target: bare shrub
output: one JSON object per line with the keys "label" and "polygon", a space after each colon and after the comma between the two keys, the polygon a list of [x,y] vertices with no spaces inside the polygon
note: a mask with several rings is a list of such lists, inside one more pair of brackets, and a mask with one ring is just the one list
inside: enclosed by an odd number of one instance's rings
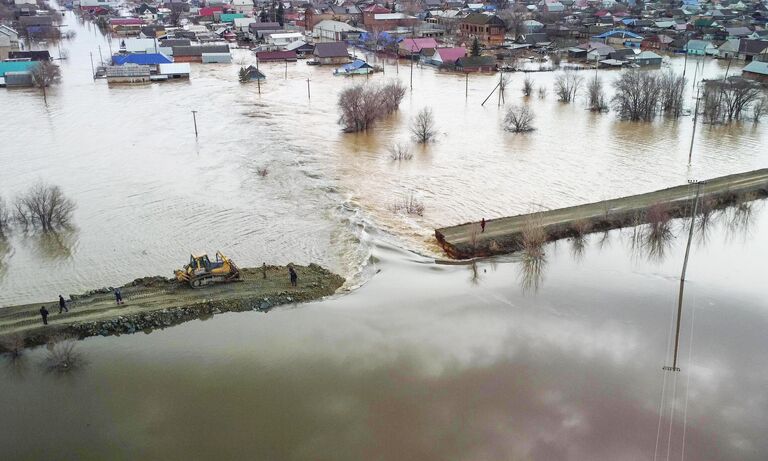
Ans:
{"label": "bare shrub", "polygon": [[582,219],[574,221],[571,225],[571,229],[573,232],[573,234],[579,236],[587,234],[592,228],[591,224],[588,220]]}
{"label": "bare shrub", "polygon": [[257,167],[256,171],[258,176],[262,178],[268,176],[269,172],[268,167],[266,166],[260,166],[262,167]]}
{"label": "bare shrub", "polygon": [[682,75],[675,74],[673,71],[667,71],[660,76],[658,82],[661,94],[660,99],[660,105],[661,111],[670,116],[677,117],[682,115],[684,95],[686,80]]}
{"label": "bare shrub", "polygon": [[435,125],[434,118],[431,108],[427,107],[418,112],[411,125],[410,130],[416,143],[427,143],[433,140],[437,133]]}
{"label": "bare shrub", "polygon": [[520,279],[523,290],[537,290],[543,279],[544,268],[546,264],[545,254],[543,247],[547,240],[547,234],[543,224],[542,216],[538,213],[530,214],[524,225],[521,236],[523,249],[522,253]]}
{"label": "bare shrub", "polygon": [[661,203],[657,203],[650,206],[646,212],[645,217],[648,224],[647,231],[645,235],[644,242],[650,258],[661,259],[664,255],[665,251],[673,236],[670,224],[671,216],[667,205]]}
{"label": "bare shrub", "polygon": [[534,90],[534,85],[533,81],[530,77],[526,75],[523,84],[522,92],[525,97],[528,97],[532,95]]}
{"label": "bare shrub", "polygon": [[425,209],[424,203],[417,198],[412,194],[409,194],[408,196],[394,202],[391,208],[394,213],[401,213],[405,214],[423,216]]}
{"label": "bare shrub", "polygon": [[390,146],[388,150],[390,158],[394,161],[410,160],[414,157],[408,145],[403,143],[397,143]]}
{"label": "bare shrub", "polygon": [[14,204],[14,219],[27,229],[38,229],[44,232],[50,232],[69,227],[73,213],[76,207],[74,202],[65,196],[59,186],[37,183],[27,193],[18,197]]}
{"label": "bare shrub", "polygon": [[566,70],[555,76],[555,92],[561,102],[569,103],[574,100],[584,82],[584,77],[580,75],[575,71],[571,70]]}
{"label": "bare shrub", "polygon": [[602,79],[596,76],[589,81],[587,86],[589,111],[603,112],[608,110],[608,105],[605,98],[603,87]]}
{"label": "bare shrub", "polygon": [[11,214],[7,204],[5,200],[0,196],[0,238],[6,236],[9,230],[9,227],[11,223]]}
{"label": "bare shrub", "polygon": [[0,340],[0,352],[6,353],[11,360],[17,359],[22,356],[25,345],[24,337],[20,334],[16,333],[16,334],[7,335]]}
{"label": "bare shrub", "polygon": [[660,99],[660,78],[654,73],[632,70],[622,72],[620,77],[614,82],[615,94],[612,99],[614,108],[622,119],[634,121],[651,121],[657,112]]}
{"label": "bare shrub", "polygon": [[504,121],[506,130],[516,133],[522,133],[535,130],[533,123],[535,116],[532,110],[527,106],[513,106],[508,108]]}
{"label": "bare shrub", "polygon": [[345,131],[350,132],[364,131],[370,129],[376,121],[396,111],[406,91],[405,87],[398,80],[383,85],[371,84],[358,84],[345,88],[340,94],[337,104],[341,112],[339,122]]}
{"label": "bare shrub", "polygon": [[541,99],[545,99],[547,95],[547,89],[544,87],[539,87],[538,92],[538,98]]}
{"label": "bare shrub", "polygon": [[766,97],[762,97],[754,102],[752,109],[753,115],[752,119],[754,123],[759,123],[761,118],[765,115],[766,110],[768,110],[768,100]]}
{"label": "bare shrub", "polygon": [[50,372],[64,374],[76,370],[85,363],[80,353],[76,349],[76,339],[64,336],[56,336],[49,341],[48,346],[48,353],[43,364],[46,370]]}

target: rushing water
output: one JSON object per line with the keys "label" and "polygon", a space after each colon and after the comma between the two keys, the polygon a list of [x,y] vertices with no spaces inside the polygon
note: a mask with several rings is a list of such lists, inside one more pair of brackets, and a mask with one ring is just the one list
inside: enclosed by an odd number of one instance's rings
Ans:
{"label": "rushing water", "polygon": [[700,461],[763,460],[768,452],[768,419],[766,338],[768,315],[763,267],[768,248],[768,217],[758,203],[749,210],[716,215],[704,233],[697,231],[691,254],[681,325],[680,372],[663,374],[662,366],[670,365],[679,275],[687,234],[682,223],[674,223],[674,237],[664,241],[664,251],[651,257],[645,244],[636,245],[632,229],[589,236],[582,247],[566,240],[548,246],[535,291],[526,283],[525,265],[512,256],[466,265],[443,265],[385,244],[374,244],[373,253],[379,273],[354,293],[311,304],[259,313],[224,314],[145,335],[87,339],[76,346],[87,364],[64,376],[42,370],[45,347],[28,352],[17,362],[5,360],[0,368],[0,459],[117,459],[444,460],[610,460],[693,459]]}
{"label": "rushing water", "polygon": [[[646,124],[619,122],[611,114],[597,115],[586,112],[582,98],[572,106],[556,102],[552,89],[553,72],[531,74],[537,84],[550,90],[546,99],[530,98],[538,131],[525,135],[508,134],[499,127],[504,114],[495,96],[480,106],[499,78],[493,75],[470,75],[466,98],[464,77],[415,66],[412,87],[399,112],[367,134],[342,134],[337,123],[336,96],[352,80],[333,76],[329,68],[296,63],[284,64],[262,64],[269,80],[261,87],[237,83],[237,67],[255,60],[246,50],[236,50],[233,65],[192,65],[192,80],[137,86],[111,86],[91,79],[90,52],[96,62],[120,45],[116,39],[108,43],[95,27],[68,12],[63,23],[78,36],[61,44],[70,57],[61,63],[63,82],[49,91],[47,106],[36,89],[0,91],[2,196],[9,200],[37,180],[58,184],[78,203],[73,231],[46,238],[18,234],[0,245],[0,305],[51,299],[55,296],[118,283],[149,274],[170,274],[193,251],[224,251],[242,265],[295,262],[324,264],[350,278],[350,287],[368,278],[361,273],[371,249],[361,245],[361,232],[372,224],[395,237],[399,245],[424,253],[435,252],[433,227],[527,211],[534,207],[558,207],[680,184],[690,177],[705,178],[768,165],[765,128],[750,123],[724,128],[701,127],[695,139],[693,167],[686,166],[692,124],[689,117]],[[393,163],[385,151],[391,143],[408,139],[408,122],[423,106],[432,106],[441,135],[433,145],[414,149],[415,158],[409,162]],[[416,218],[393,214],[391,203],[412,193],[426,204],[425,216]],[[398,78],[408,85],[411,70],[406,64],[368,58],[386,69],[370,80]],[[521,103],[522,74],[515,74],[505,97],[507,104]],[[708,60],[702,64],[709,77],[724,73],[724,63]],[[196,109],[200,135],[195,139],[191,111]],[[690,60],[686,75],[702,74]],[[255,171],[267,166],[269,175],[262,179]],[[608,83],[618,72],[600,72]],[[684,60],[675,58],[672,65],[681,69]],[[307,96],[307,78],[311,88],[311,101]]]}

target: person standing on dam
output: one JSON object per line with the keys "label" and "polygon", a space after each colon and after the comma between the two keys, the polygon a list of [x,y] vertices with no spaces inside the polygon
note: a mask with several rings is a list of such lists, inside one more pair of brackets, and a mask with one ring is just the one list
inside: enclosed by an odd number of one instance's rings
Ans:
{"label": "person standing on dam", "polygon": [[47,320],[49,313],[45,306],[42,306],[39,311],[44,325],[48,325],[48,321]]}
{"label": "person standing on dam", "polygon": [[66,302],[62,295],[59,295],[59,314],[61,314],[63,309],[64,312],[68,312],[68,309],[66,305]]}
{"label": "person standing on dam", "polygon": [[297,281],[298,277],[296,272],[293,267],[294,266],[289,266],[289,272],[291,285],[292,287],[296,287],[297,285]]}

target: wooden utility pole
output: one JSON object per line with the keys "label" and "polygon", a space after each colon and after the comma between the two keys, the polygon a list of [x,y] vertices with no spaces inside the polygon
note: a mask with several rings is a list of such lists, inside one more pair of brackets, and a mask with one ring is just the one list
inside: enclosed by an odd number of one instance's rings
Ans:
{"label": "wooden utility pole", "polygon": [[92,69],[92,77],[95,82],[96,77],[95,70],[93,62],[93,53],[91,52],[89,52],[90,56],[90,60]]}
{"label": "wooden utility pole", "polygon": [[192,110],[193,120],[195,133],[196,139],[198,136],[198,130],[196,122],[196,115],[197,111],[196,110]]}
{"label": "wooden utility pole", "polygon": [[469,98],[468,97],[468,72],[465,71],[465,99]]}
{"label": "wooden utility pole", "polygon": [[307,86],[308,100],[311,100],[310,80],[308,77],[307,82]]}

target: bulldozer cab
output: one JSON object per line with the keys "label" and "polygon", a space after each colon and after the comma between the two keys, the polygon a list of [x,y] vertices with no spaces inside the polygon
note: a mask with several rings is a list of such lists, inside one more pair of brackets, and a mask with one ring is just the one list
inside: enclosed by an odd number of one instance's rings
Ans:
{"label": "bulldozer cab", "polygon": [[215,262],[211,262],[207,254],[191,255],[190,260],[189,267],[196,271],[202,269],[208,272],[214,269],[221,267],[224,263],[223,259],[217,251]]}

